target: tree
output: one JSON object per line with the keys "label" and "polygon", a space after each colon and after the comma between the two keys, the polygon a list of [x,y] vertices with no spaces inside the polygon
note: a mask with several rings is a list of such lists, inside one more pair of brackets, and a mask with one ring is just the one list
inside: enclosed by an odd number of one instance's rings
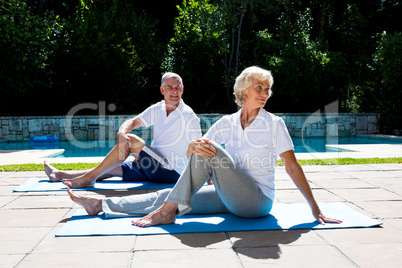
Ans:
{"label": "tree", "polygon": [[254,62],[263,67],[272,71],[275,81],[273,91],[274,92],[273,99],[269,101],[268,106],[269,110],[275,112],[305,112],[317,110],[336,99],[336,91],[332,82],[331,76],[334,65],[332,65],[334,54],[330,53],[327,44],[319,39],[313,40],[310,33],[313,32],[313,19],[310,9],[300,10],[288,7],[285,2],[283,10],[275,11],[274,8],[264,10],[265,14],[271,14],[275,12],[279,12],[280,16],[277,20],[277,24],[265,29],[259,30],[256,35],[255,42],[256,45]]}
{"label": "tree", "polygon": [[10,0],[8,1],[0,0],[0,56],[2,64],[0,66],[0,84],[2,96],[0,100],[0,113],[5,114],[18,112],[29,104],[35,94],[42,95],[46,94],[51,86],[48,79],[48,74],[51,72],[49,64],[49,60],[53,55],[52,45],[54,33],[60,30],[60,26],[55,15],[51,12],[47,12],[41,17],[32,13],[30,8],[24,1]]}
{"label": "tree", "polygon": [[389,34],[385,32],[381,34],[381,38],[378,44],[377,49],[374,55],[373,67],[376,70],[373,75],[375,78],[376,83],[375,90],[372,92],[374,96],[377,111],[381,113],[379,120],[380,132],[391,133],[396,129],[402,131],[402,105],[400,100],[402,99],[402,33]]}
{"label": "tree", "polygon": [[222,71],[224,68],[222,60],[222,47],[223,30],[222,17],[218,6],[210,3],[206,0],[197,1],[193,0],[184,0],[181,6],[178,6],[179,14],[174,23],[175,35],[171,40],[169,44],[169,52],[163,65],[163,71],[174,71],[178,73],[183,77],[185,89],[183,98],[193,107],[197,107],[197,112],[206,111],[211,111],[211,108],[217,110],[225,111],[227,107],[222,107],[222,100],[226,98],[221,89],[223,85],[222,80],[223,75]]}

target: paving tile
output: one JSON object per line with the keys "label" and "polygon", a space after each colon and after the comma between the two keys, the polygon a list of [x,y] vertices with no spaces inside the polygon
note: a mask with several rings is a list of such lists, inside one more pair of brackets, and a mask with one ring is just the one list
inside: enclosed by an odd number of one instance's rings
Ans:
{"label": "paving tile", "polygon": [[267,267],[275,265],[279,267],[348,267],[355,267],[347,258],[334,248],[328,245],[314,246],[287,246],[282,245],[275,247],[242,248],[236,249],[242,263],[245,268],[252,268]]}
{"label": "paving tile", "polygon": [[15,267],[25,256],[25,254],[15,254],[11,255],[7,254],[0,254],[0,258],[1,260],[0,264],[0,268],[6,268]]}
{"label": "paving tile", "polygon": [[18,198],[20,196],[9,195],[11,196],[0,196],[0,208],[1,208],[5,206],[9,203]]}
{"label": "paving tile", "polygon": [[395,227],[401,230],[402,230],[402,219],[400,218],[398,219],[384,219],[383,222],[386,223],[390,224]]}
{"label": "paving tile", "polygon": [[275,187],[277,190],[281,190],[288,189],[286,190],[292,189],[297,190],[297,186],[295,185],[293,181],[289,180],[284,180],[280,181],[276,181],[275,183]]}
{"label": "paving tile", "polygon": [[134,249],[135,251],[142,250],[154,250],[181,249],[204,248],[209,248],[213,249],[222,248],[230,248],[233,246],[228,238],[227,238],[225,233],[190,233],[188,234],[157,235],[151,236],[139,236],[137,237]]}
{"label": "paving tile", "polygon": [[396,187],[402,188],[402,177],[387,177],[389,178],[381,177],[375,177],[373,178],[365,178],[361,179],[361,180],[376,186],[387,189],[387,188]]}
{"label": "paving tile", "polygon": [[356,204],[358,202],[353,203],[347,202],[342,202],[357,212],[367,216],[371,218],[377,218],[379,217],[375,215],[366,210],[365,210],[361,207]]}
{"label": "paving tile", "polygon": [[322,179],[352,179],[353,177],[349,175],[339,172],[330,171],[330,172],[309,173],[306,175],[309,180]]}
{"label": "paving tile", "polygon": [[383,201],[392,200],[400,200],[401,198],[400,196],[396,194],[383,189],[331,189],[331,192],[343,199],[354,202],[355,201],[376,201],[385,200]]}
{"label": "paving tile", "polygon": [[[279,202],[286,203],[306,202],[306,200],[299,190],[280,190],[276,191],[275,196],[279,201]],[[313,194],[317,202],[338,202],[343,201],[345,200],[340,197],[339,197],[324,189],[313,189]]]}
{"label": "paving tile", "polygon": [[17,186],[28,180],[27,178],[23,178],[17,177],[7,176],[9,177],[1,177],[0,180],[0,186],[6,185],[11,186]]}
{"label": "paving tile", "polygon": [[16,209],[10,210],[0,209],[0,227],[52,227],[59,222],[68,211],[69,210],[63,209]]}
{"label": "paving tile", "polygon": [[306,166],[302,166],[302,168],[305,173],[310,173],[325,172],[333,172],[334,170],[333,166],[327,165],[304,165]]}
{"label": "paving tile", "polygon": [[291,181],[291,179],[287,173],[285,172],[278,172],[278,170],[276,170],[275,173],[275,181],[279,181],[283,180],[287,181]]}
{"label": "paving tile", "polygon": [[133,260],[132,267],[137,267],[146,268],[150,267],[155,268],[155,267],[174,268],[204,268],[206,267],[211,268],[218,267],[216,268],[227,267],[241,267],[238,261],[238,257],[232,249],[196,249],[192,250],[179,250],[145,251],[135,251]]}
{"label": "paving tile", "polygon": [[384,222],[382,226],[379,227],[363,228],[337,229],[319,230],[314,231],[329,243],[334,245],[361,244],[391,243],[402,243],[402,230],[399,229],[389,224]]}
{"label": "paving tile", "polygon": [[401,201],[402,199],[402,187],[390,187],[385,189],[396,194],[400,196],[401,196]]}
{"label": "paving tile", "polygon": [[136,237],[132,235],[122,236],[92,236],[70,237],[55,237],[55,234],[60,230],[60,226],[52,230],[41,242],[35,249],[32,254],[43,254],[47,253],[51,254],[60,253],[67,253],[104,252],[132,252],[134,245]]}
{"label": "paving tile", "polygon": [[20,197],[7,205],[3,208],[8,209],[34,208],[36,209],[41,208],[49,208],[53,209],[62,208],[72,208],[74,204],[68,196],[29,196],[25,195]]}
{"label": "paving tile", "polygon": [[25,193],[21,192],[23,193],[17,193],[13,192],[13,189],[17,186],[8,185],[4,185],[6,186],[1,186],[0,189],[0,196],[5,195],[24,195]]}
{"label": "paving tile", "polygon": [[39,267],[37,268],[50,267],[91,267],[104,268],[117,267],[128,267],[131,261],[132,253],[87,253],[71,253],[67,254],[63,253],[57,254],[30,254],[19,264],[18,268],[32,268]]}
{"label": "paving tile", "polygon": [[360,172],[368,171],[372,171],[379,170],[377,169],[379,168],[374,165],[335,165],[331,167],[333,167],[333,171],[342,172],[351,172],[362,171]]}
{"label": "paving tile", "polygon": [[376,202],[368,201],[366,202],[358,201],[355,204],[379,218],[402,218],[402,202],[400,201],[374,201]]}
{"label": "paving tile", "polygon": [[316,179],[312,180],[315,184],[323,188],[328,189],[352,189],[373,188],[377,188],[377,186],[370,184],[358,179],[349,178],[349,179],[338,178],[332,179],[334,178],[329,178],[327,179]]}
{"label": "paving tile", "polygon": [[402,178],[402,170],[389,170],[389,172],[390,172],[397,177]]}
{"label": "paving tile", "polygon": [[365,244],[357,246],[353,245],[341,245],[337,247],[355,263],[360,267],[401,267],[402,263],[402,243],[391,243],[387,244]]}
{"label": "paving tile", "polygon": [[[196,234],[188,234],[148,236],[120,236],[66,237],[58,238],[53,236],[80,206],[70,201],[65,191],[57,192],[13,193],[12,189],[20,182],[35,176],[45,176],[43,172],[20,172],[0,173],[0,244],[1,260],[0,267],[13,267],[21,260],[19,267],[120,267],[223,267],[267,267],[270,263],[283,267],[310,267],[321,266],[353,267],[357,265],[363,267],[396,267],[401,262],[400,257],[402,238],[401,198],[402,194],[402,165],[312,166],[304,169],[313,189],[317,202],[330,202],[343,201],[358,211],[371,217],[380,217],[384,223],[382,227],[326,230],[290,230]],[[278,170],[277,183],[277,200],[283,202],[306,202],[282,167]],[[86,191],[79,194],[97,196],[121,196],[148,192],[148,190]],[[33,252],[24,258],[26,252]],[[366,184],[374,186],[368,188]],[[60,209],[50,208],[64,207]]]}
{"label": "paving tile", "polygon": [[36,245],[40,243],[41,240],[51,231],[51,227],[45,228],[32,228],[26,227],[28,228],[0,228],[0,252],[3,254],[16,254],[27,253],[31,252]]}
{"label": "paving tile", "polygon": [[21,171],[23,172],[6,172],[10,174],[9,175],[8,177],[17,178],[22,178],[29,179],[35,177],[47,177],[44,171],[31,171],[27,172]]}
{"label": "paving tile", "polygon": [[311,230],[305,229],[300,230],[278,230],[262,231],[240,232],[230,232],[229,235],[234,247],[234,248],[253,247],[265,247],[283,245],[326,245],[327,243],[319,236],[315,232]]}
{"label": "paving tile", "polygon": [[400,164],[371,164],[367,166],[370,166],[378,170],[397,170],[402,171],[402,165]]}
{"label": "paving tile", "polygon": [[388,171],[383,171],[373,170],[371,171],[347,171],[343,172],[343,173],[353,177],[356,178],[362,179],[373,178],[387,178],[398,177],[398,175]]}

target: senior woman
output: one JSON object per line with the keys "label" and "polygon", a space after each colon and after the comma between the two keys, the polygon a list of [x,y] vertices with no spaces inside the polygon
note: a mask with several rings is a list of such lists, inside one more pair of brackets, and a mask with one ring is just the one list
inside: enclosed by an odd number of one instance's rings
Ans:
{"label": "senior woman", "polygon": [[[77,195],[69,188],[68,193],[73,201],[83,206],[90,215],[95,215],[104,210],[106,218],[145,215],[142,219],[132,221],[134,225],[142,227],[174,223],[177,215],[182,215],[187,213],[194,214],[232,213],[241,217],[254,218],[266,216],[271,210],[273,203],[275,188],[274,182],[275,172],[275,165],[278,156],[282,159],[287,172],[308,202],[314,216],[321,225],[326,222],[340,223],[340,220],[325,217],[318,206],[304,173],[293,152],[293,144],[283,120],[263,109],[272,92],[273,78],[270,72],[261,68],[253,66],[245,69],[236,79],[234,90],[237,104],[242,108],[236,113],[223,117],[212,126],[202,139],[190,141],[190,159],[184,171],[175,186],[172,190],[166,189],[153,193],[116,198],[99,199]],[[213,185],[208,186],[204,185],[209,178],[213,181]]]}

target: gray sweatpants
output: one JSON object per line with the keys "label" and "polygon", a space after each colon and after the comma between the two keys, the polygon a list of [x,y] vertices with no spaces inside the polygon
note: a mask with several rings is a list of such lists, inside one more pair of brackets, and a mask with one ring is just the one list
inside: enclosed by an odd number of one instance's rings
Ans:
{"label": "gray sweatpants", "polygon": [[[272,207],[273,201],[264,195],[252,178],[243,172],[235,163],[232,157],[222,147],[215,143],[212,143],[217,152],[215,157],[206,158],[193,154],[190,159],[183,173],[172,190],[168,189],[162,190],[152,193],[122,197],[105,198],[102,202],[103,209],[106,218],[118,217],[137,216],[145,215],[157,209],[165,202],[177,203],[179,207],[178,215],[182,215],[190,212],[190,214],[209,214],[226,213],[230,212],[238,216],[250,218],[259,217],[268,215]],[[203,186],[209,177],[214,182],[214,186]]]}

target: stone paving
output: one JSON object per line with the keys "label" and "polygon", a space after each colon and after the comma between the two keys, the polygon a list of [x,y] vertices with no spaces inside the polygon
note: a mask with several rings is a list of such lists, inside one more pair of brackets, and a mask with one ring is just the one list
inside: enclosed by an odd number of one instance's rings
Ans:
{"label": "stone paving", "polygon": [[[381,227],[326,230],[304,230],[233,232],[179,234],[170,235],[128,236],[60,237],[54,236],[69,219],[79,207],[71,201],[65,192],[21,193],[12,192],[13,188],[32,177],[45,177],[44,172],[0,172],[0,267],[193,267],[267,267],[272,264],[281,267],[402,267],[402,164],[380,164],[374,165],[330,166],[303,166],[316,198],[320,202],[343,202],[357,211],[383,222]],[[277,169],[277,192],[275,202],[305,202],[303,197],[282,168]],[[147,192],[145,191],[112,191],[82,192],[86,195],[115,196]]]}

